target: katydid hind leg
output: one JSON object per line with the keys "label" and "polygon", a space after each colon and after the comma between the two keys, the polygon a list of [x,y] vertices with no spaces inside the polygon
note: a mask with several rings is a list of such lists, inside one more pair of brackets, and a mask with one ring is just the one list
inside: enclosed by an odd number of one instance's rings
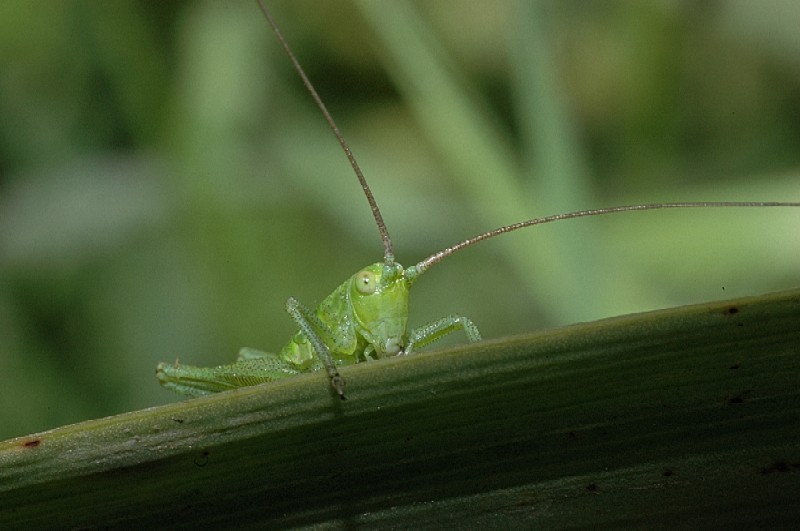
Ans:
{"label": "katydid hind leg", "polygon": [[438,340],[450,334],[459,330],[463,330],[466,335],[469,342],[476,342],[482,340],[481,335],[478,329],[470,319],[459,315],[452,315],[422,326],[411,331],[409,335],[409,341],[404,353],[409,354]]}
{"label": "katydid hind leg", "polygon": [[279,380],[300,373],[293,365],[274,354],[245,348],[239,352],[239,357],[235,363],[213,367],[198,367],[190,365],[160,363],[156,371],[157,378],[163,387],[185,395],[196,397],[227,390]]}

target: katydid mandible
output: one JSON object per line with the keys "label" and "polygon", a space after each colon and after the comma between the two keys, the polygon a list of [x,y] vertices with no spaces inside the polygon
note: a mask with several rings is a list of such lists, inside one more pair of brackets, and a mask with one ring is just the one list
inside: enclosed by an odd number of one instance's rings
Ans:
{"label": "katydid mandible", "polygon": [[296,71],[339,142],[359,181],[371,210],[384,246],[384,260],[363,268],[339,286],[312,311],[292,297],[286,302],[286,310],[300,328],[278,354],[268,353],[247,348],[241,349],[237,362],[212,368],[162,363],[158,365],[157,376],[162,386],[183,394],[196,396],[273,381],[301,373],[325,370],[337,395],[344,399],[344,382],[336,367],[391,356],[410,354],[455,331],[463,330],[469,342],[479,341],[481,337],[477,327],[468,318],[458,315],[448,316],[413,330],[408,331],[408,300],[410,287],[422,273],[451,254],[484,240],[523,228],[568,219],[633,211],[680,208],[737,207],[800,207],[800,202],[676,202],[630,205],[579,211],[526,220],[489,231],[435,253],[415,265],[405,269],[395,262],[391,240],[375,198],[350,148],[262,0],[256,1]]}

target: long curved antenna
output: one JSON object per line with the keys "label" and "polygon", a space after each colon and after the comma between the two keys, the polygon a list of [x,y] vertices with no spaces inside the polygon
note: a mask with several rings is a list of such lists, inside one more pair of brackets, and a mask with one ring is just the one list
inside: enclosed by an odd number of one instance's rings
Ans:
{"label": "long curved antenna", "polygon": [[394,257],[392,243],[380,211],[369,186],[351,150],[319,95],[283,36],[271,14],[264,4],[262,0],[256,0],[261,10],[306,88],[325,118],[345,153],[357,177],[371,209],[384,245],[384,262],[388,265],[394,265]]}
{"label": "long curved antenna", "polygon": [[562,220],[632,211],[638,211],[675,208],[745,207],[800,207],[800,202],[673,202],[669,203],[662,203],[621,206],[588,210],[584,210],[532,219],[512,224],[492,230],[468,239],[431,255],[414,266],[414,277],[424,272],[432,266],[458,251],[481,241],[492,238],[501,234],[515,231],[530,226],[539,225]]}

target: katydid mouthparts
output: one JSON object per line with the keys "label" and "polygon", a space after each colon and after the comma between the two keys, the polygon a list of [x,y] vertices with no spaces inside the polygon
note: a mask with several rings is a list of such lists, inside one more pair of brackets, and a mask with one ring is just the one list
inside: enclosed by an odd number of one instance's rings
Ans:
{"label": "katydid mouthparts", "polygon": [[262,0],[256,1],[296,71],[339,142],[353,169],[369,204],[384,246],[384,260],[364,267],[340,285],[313,310],[290,297],[286,304],[286,310],[298,326],[298,330],[278,353],[269,353],[247,348],[241,349],[237,360],[230,364],[207,368],[171,363],[160,363],[157,368],[157,378],[164,387],[188,396],[196,396],[274,381],[301,373],[325,370],[336,394],[344,400],[344,382],[336,367],[392,356],[410,354],[453,332],[462,330],[470,343],[481,340],[479,329],[465,316],[451,315],[408,331],[408,311],[409,289],[418,277],[432,266],[460,250],[493,237],[527,227],[576,218],[646,210],[689,208],[800,207],[800,202],[743,202],[739,201],[689,202],[670,202],[630,205],[584,210],[531,219],[491,230],[434,253],[418,263],[405,269],[395,261],[391,239],[374,196],[350,148],[314,87],[301,66]]}

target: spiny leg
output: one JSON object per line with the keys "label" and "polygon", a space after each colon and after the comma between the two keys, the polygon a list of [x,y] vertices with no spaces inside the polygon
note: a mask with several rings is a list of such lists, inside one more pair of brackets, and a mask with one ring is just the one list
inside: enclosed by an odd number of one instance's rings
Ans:
{"label": "spiny leg", "polygon": [[195,397],[203,396],[212,393],[275,381],[300,372],[290,363],[273,354],[245,348],[240,351],[238,359],[235,363],[213,367],[199,367],[188,365],[160,363],[157,368],[156,374],[162,386],[182,394]]}
{"label": "spiny leg", "polygon": [[324,331],[331,334],[330,330],[321,322],[313,312],[304,306],[294,298],[290,297],[287,301],[286,306],[287,311],[296,322],[311,344],[329,375],[332,386],[341,399],[345,400],[344,389],[344,381],[339,374],[335,366],[329,349],[319,336],[318,331]]}
{"label": "spiny leg", "polygon": [[421,348],[438,340],[445,336],[458,330],[464,330],[469,342],[476,342],[481,340],[481,335],[477,327],[473,324],[471,320],[463,316],[456,315],[452,315],[422,326],[411,331],[409,338],[409,342],[405,349],[405,354],[410,354],[415,350]]}

